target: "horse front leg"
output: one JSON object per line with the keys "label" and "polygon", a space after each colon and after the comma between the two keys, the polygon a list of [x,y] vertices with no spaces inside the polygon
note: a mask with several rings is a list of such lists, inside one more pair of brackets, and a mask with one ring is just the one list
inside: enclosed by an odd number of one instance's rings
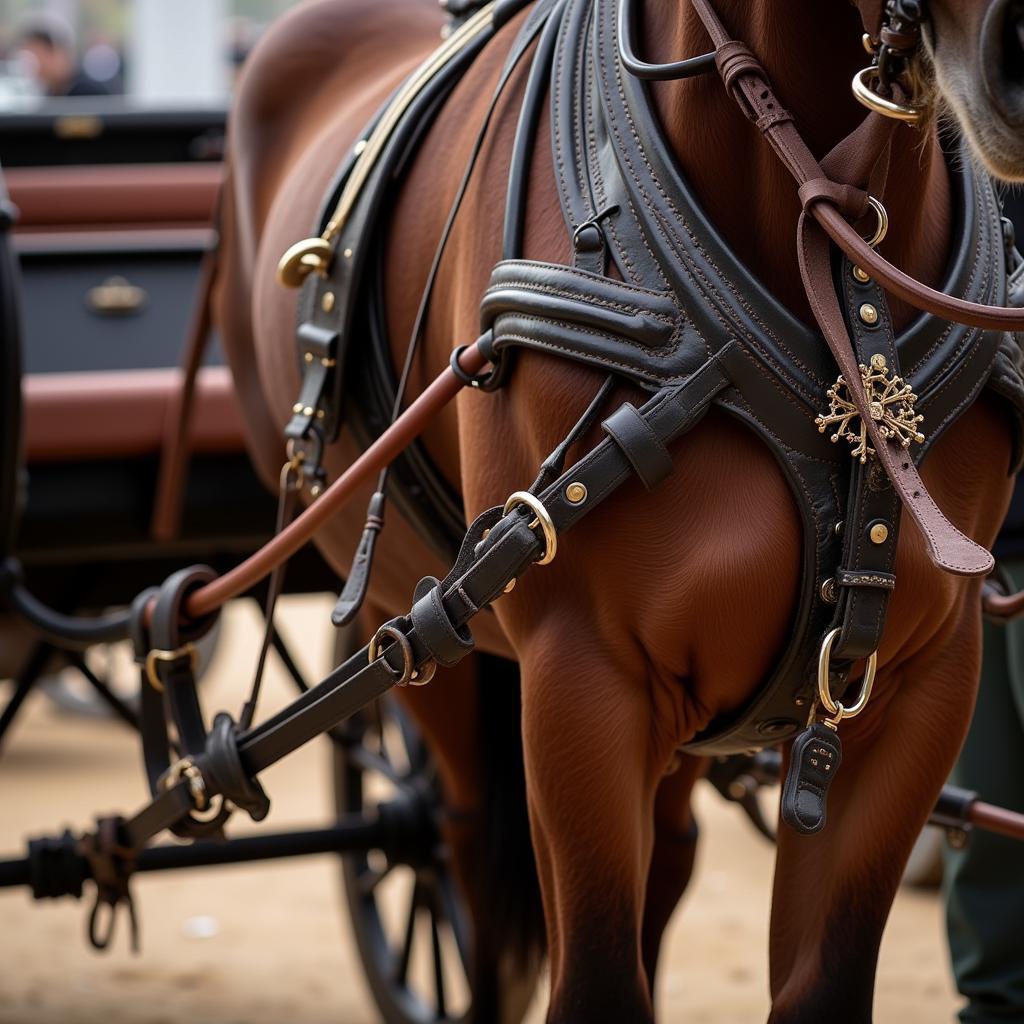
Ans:
{"label": "horse front leg", "polygon": [[637,652],[633,665],[607,649],[598,633],[582,628],[567,629],[567,616],[554,616],[558,626],[532,637],[522,657],[524,743],[529,811],[541,883],[551,965],[551,996],[548,1024],[581,1024],[604,1020],[624,1024],[650,1024],[653,1010],[641,956],[641,930],[646,886],[653,842],[654,793],[672,755],[672,743],[657,740],[660,731],[642,656]]}
{"label": "horse front leg", "polygon": [[809,1024],[826,1020],[834,1024],[870,1024],[876,968],[882,933],[910,851],[955,760],[969,720],[980,663],[980,620],[976,597],[934,635],[932,642],[887,673],[879,672],[875,696],[861,717],[840,724],[844,760],[831,787],[826,829],[814,836],[799,836],[783,825],[780,829],[770,935],[772,1009],[768,1024]]}

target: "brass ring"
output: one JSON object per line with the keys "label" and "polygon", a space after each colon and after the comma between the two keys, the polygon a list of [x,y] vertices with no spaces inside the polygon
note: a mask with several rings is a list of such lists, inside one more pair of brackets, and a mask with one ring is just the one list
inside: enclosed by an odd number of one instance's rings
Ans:
{"label": "brass ring", "polygon": [[885,116],[911,124],[917,124],[923,119],[924,107],[900,104],[879,95],[872,86],[878,83],[879,69],[872,65],[858,72],[853,78],[851,87],[855,98],[866,107]]}
{"label": "brass ring", "polygon": [[866,244],[871,248],[874,248],[883,241],[887,234],[889,223],[889,219],[885,207],[879,200],[874,197],[869,195],[867,198],[868,205],[875,213],[877,220],[877,225],[876,230],[872,237],[866,240]]}
{"label": "brass ring", "polygon": [[426,686],[432,679],[436,671],[436,663],[430,662],[420,670],[415,669],[414,656],[410,642],[403,632],[396,627],[386,623],[378,629],[368,644],[368,662],[375,662],[381,653],[380,641],[382,637],[389,637],[401,647],[403,658],[402,678],[395,685],[402,686]]}
{"label": "brass ring", "polygon": [[829,678],[830,656],[833,643],[842,630],[836,627],[825,636],[821,647],[818,664],[818,687],[819,699],[828,712],[834,716],[831,724],[836,724],[844,718],[851,718],[861,713],[866,706],[870,697],[876,673],[877,663],[877,650],[868,657],[860,694],[856,703],[849,708],[833,700],[830,691]]}
{"label": "brass ring", "polygon": [[545,542],[545,553],[535,564],[542,565],[549,564],[555,557],[557,550],[557,533],[552,519],[545,507],[535,495],[526,491],[517,491],[510,496],[506,502],[502,514],[506,515],[514,508],[521,505],[529,508],[535,513],[535,519],[529,523],[530,529],[534,529],[540,524]]}

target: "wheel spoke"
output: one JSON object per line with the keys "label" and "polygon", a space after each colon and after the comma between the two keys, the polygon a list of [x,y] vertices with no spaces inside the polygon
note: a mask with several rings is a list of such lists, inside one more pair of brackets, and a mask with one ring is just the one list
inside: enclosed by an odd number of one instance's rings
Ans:
{"label": "wheel spoke", "polygon": [[420,901],[420,887],[419,882],[417,878],[412,891],[412,896],[407,920],[402,953],[397,970],[397,980],[404,984],[407,978],[411,956],[417,915]]}
{"label": "wheel spoke", "polygon": [[368,866],[359,874],[358,883],[361,892],[365,895],[371,895],[385,878],[390,874],[396,864],[389,862],[383,869],[379,870]]}
{"label": "wheel spoke", "polygon": [[381,754],[371,750],[365,746],[357,744],[346,749],[345,754],[351,763],[365,771],[378,773],[396,785],[401,785],[403,780],[392,764]]}
{"label": "wheel spoke", "polygon": [[437,1019],[442,1022],[446,1016],[446,1003],[443,970],[443,960],[438,923],[439,902],[436,893],[431,896],[430,917],[432,946],[433,950],[434,980],[437,1014]]}

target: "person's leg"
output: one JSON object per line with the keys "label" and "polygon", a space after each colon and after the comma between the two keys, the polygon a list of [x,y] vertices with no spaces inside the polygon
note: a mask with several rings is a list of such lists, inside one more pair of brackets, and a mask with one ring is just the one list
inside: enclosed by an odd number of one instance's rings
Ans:
{"label": "person's leg", "polygon": [[[946,852],[947,923],[951,960],[958,989],[967,1001],[959,1017],[964,1024],[1004,1024],[1008,1021],[1024,1022],[1024,842],[975,830],[964,850]],[[954,784],[979,792],[980,799],[1024,813],[1024,620],[1005,626],[985,625],[983,664],[977,707],[965,745],[951,779]],[[1009,571],[1016,587],[1024,583],[1024,561],[1010,564]]]}

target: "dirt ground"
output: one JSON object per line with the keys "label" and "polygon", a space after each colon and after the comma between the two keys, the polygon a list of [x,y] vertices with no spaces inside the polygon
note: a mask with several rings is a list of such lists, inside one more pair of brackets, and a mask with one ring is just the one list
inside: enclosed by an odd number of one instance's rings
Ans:
{"label": "dirt ground", "polygon": [[[372,1024],[377,1021],[349,935],[335,857],[321,856],[268,863],[146,875],[135,880],[135,892],[142,928],[142,955],[130,954],[123,920],[110,953],[96,955],[84,942],[86,902],[35,904],[23,890],[0,891],[0,1024],[281,1024]],[[704,786],[698,799],[704,838],[694,883],[670,927],[657,1001],[661,1020],[708,1024],[742,1024],[764,1020],[767,1012],[766,938],[773,852],[736,811]],[[116,723],[72,717],[38,694],[11,734],[0,759],[0,857],[22,856],[26,837],[89,824],[93,811],[132,810],[145,798],[140,756],[134,738]],[[897,901],[883,945],[876,1002],[876,1020],[912,1024],[951,1021],[956,1004],[948,970],[937,897],[905,890]],[[274,807],[264,825],[238,824],[234,832],[309,826],[326,820],[330,804],[327,743],[319,740],[266,772],[263,780]],[[239,707],[250,676],[257,643],[254,608],[237,603],[226,611],[222,638],[203,692],[208,710]],[[303,664],[312,676],[326,669],[330,642],[327,598],[307,597],[286,600],[281,628],[286,636],[323,637],[321,644],[306,644],[320,661]],[[280,706],[293,692],[272,662],[262,713]],[[531,1024],[543,1020],[542,992],[529,1018]]]}

